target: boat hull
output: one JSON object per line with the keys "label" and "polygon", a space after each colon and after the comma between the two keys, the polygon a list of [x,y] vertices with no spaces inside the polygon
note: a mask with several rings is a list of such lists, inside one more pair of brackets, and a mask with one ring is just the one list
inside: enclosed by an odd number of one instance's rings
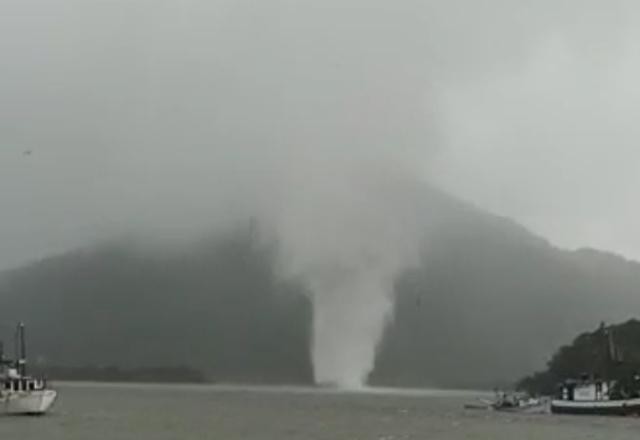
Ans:
{"label": "boat hull", "polygon": [[6,414],[13,415],[40,415],[45,413],[50,409],[57,397],[57,392],[54,390],[39,390],[35,391],[10,393],[3,396],[0,400],[0,411]]}
{"label": "boat hull", "polygon": [[599,401],[577,401],[555,400],[551,401],[551,412],[555,414],[588,415],[613,415],[617,416],[636,415],[640,415],[640,398],[636,399]]}

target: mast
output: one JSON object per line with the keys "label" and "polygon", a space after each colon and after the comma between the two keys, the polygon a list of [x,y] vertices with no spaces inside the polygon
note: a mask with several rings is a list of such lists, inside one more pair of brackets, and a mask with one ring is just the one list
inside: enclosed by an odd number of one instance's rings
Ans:
{"label": "mast", "polygon": [[22,376],[26,376],[26,353],[25,330],[25,326],[22,322],[18,324],[16,331],[16,343],[19,349],[18,357],[17,362],[17,366],[18,374]]}
{"label": "mast", "polygon": [[601,327],[603,332],[604,342],[604,354],[603,358],[604,362],[603,369],[605,380],[609,381],[612,380],[618,371],[618,366],[623,362],[622,351],[616,344],[614,330],[613,326],[607,326],[602,322]]}
{"label": "mast", "polygon": [[608,328],[607,331],[607,342],[608,354],[608,358],[611,363],[614,363],[616,360],[616,348],[614,342],[613,336],[613,332],[612,328]]}

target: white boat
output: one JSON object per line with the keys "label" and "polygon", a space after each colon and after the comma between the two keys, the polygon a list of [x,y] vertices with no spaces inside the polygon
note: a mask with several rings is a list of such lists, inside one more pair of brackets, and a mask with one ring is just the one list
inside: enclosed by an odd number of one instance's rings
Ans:
{"label": "white boat", "polygon": [[29,415],[40,415],[45,413],[50,409],[57,397],[57,392],[49,388],[46,380],[44,379],[27,375],[26,368],[25,328],[23,324],[19,324],[16,331],[16,349],[19,353],[16,361],[5,359],[3,351],[0,345],[0,413],[16,415],[20,414]]}
{"label": "white boat", "polygon": [[567,381],[562,388],[561,396],[551,401],[551,411],[556,414],[595,415],[640,415],[640,397],[634,396],[625,397],[612,396],[610,391],[616,387],[615,382],[589,381],[580,382],[574,381]]}
{"label": "white boat", "polygon": [[[640,376],[634,373],[631,378],[618,375],[618,380],[596,379],[585,374],[580,380],[566,380],[562,385],[557,396],[551,403],[551,412],[555,414],[596,415],[631,415],[640,416]],[[607,359],[606,365],[608,371],[613,371],[623,363],[622,354],[614,342],[613,328],[607,328],[603,323],[600,330],[602,335],[605,339]]]}

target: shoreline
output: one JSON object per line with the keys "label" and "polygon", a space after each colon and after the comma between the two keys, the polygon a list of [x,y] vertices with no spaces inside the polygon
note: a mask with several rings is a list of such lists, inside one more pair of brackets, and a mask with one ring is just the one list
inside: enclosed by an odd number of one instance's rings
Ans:
{"label": "shoreline", "polygon": [[432,388],[400,388],[378,387],[345,388],[292,384],[280,384],[276,385],[266,384],[226,383],[202,382],[198,383],[192,382],[151,382],[117,381],[67,380],[54,380],[52,384],[71,388],[94,387],[99,388],[156,389],[176,389],[230,392],[292,393],[293,394],[353,394],[389,396],[424,397],[462,397],[491,395],[493,391],[487,390],[446,389]]}

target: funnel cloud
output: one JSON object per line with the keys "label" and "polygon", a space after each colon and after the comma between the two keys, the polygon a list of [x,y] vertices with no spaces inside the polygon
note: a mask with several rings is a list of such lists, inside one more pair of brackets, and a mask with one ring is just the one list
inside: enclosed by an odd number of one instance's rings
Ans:
{"label": "funnel cloud", "polygon": [[282,239],[285,269],[291,275],[301,277],[307,282],[311,292],[314,307],[313,326],[313,363],[317,382],[356,388],[363,386],[374,365],[376,347],[393,307],[394,281],[402,271],[418,262],[427,219],[419,209],[420,205],[416,183],[409,178],[408,169],[396,170],[380,158],[380,163],[361,162],[352,166],[337,165],[330,181],[324,180],[322,174],[330,167],[322,166],[304,177],[304,182],[294,186],[305,190],[291,193],[278,219],[278,237]]}

